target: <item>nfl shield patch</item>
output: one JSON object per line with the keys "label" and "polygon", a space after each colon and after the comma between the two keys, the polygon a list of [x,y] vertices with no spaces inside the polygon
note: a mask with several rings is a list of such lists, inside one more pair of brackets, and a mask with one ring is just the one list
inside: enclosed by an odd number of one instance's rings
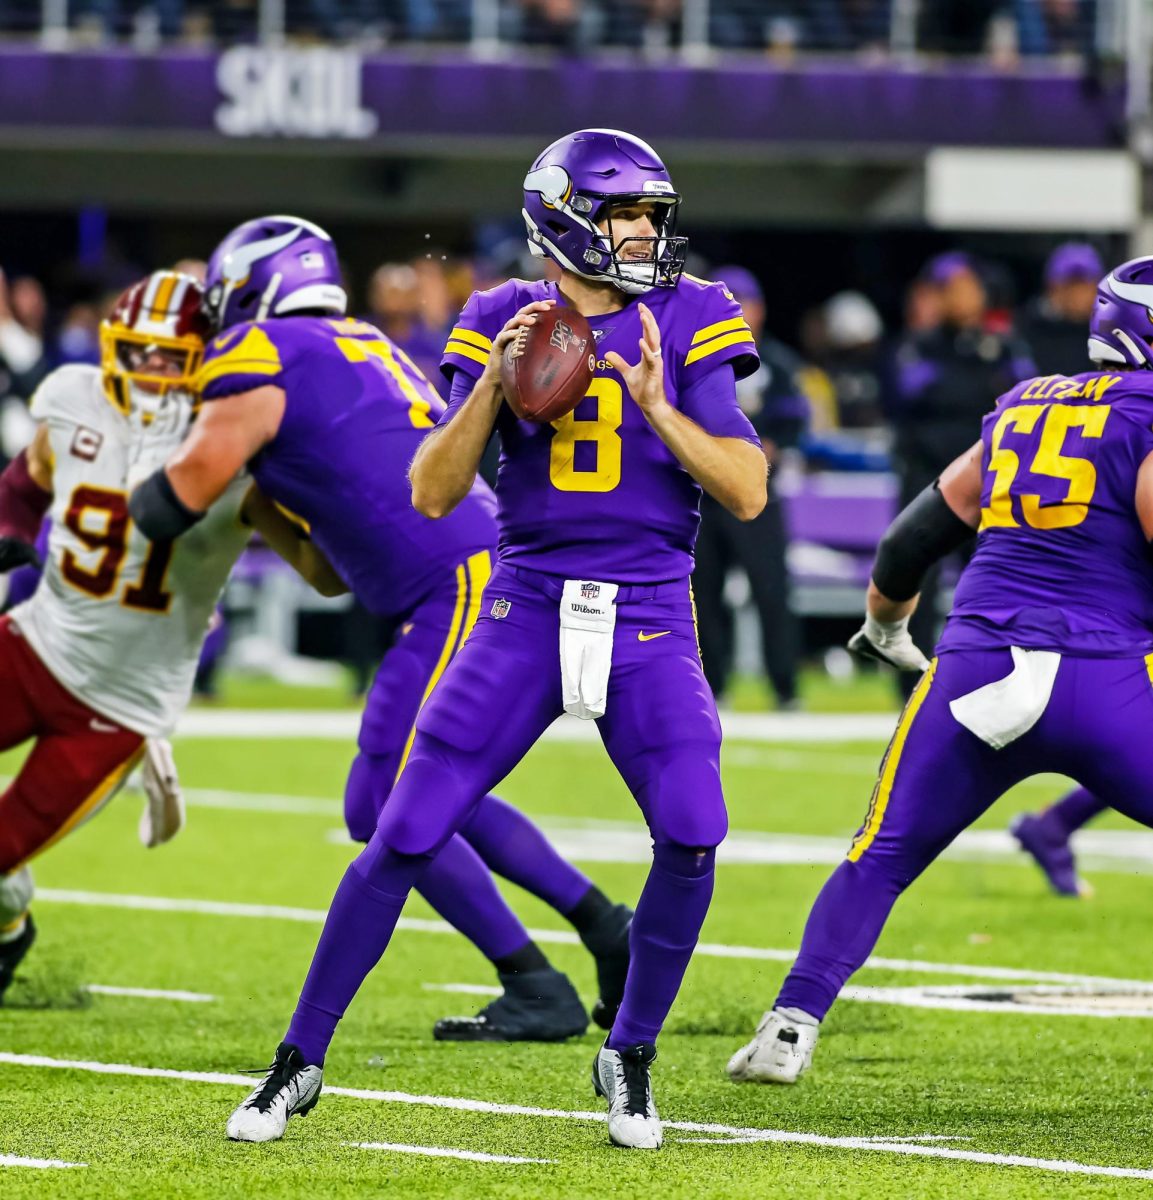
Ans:
{"label": "nfl shield patch", "polygon": [[511,608],[511,602],[504,598],[497,598],[493,603],[490,612],[492,617],[496,619],[504,619],[508,615]]}
{"label": "nfl shield patch", "polygon": [[581,587],[581,598],[587,600],[594,600],[599,598],[600,587],[600,583],[582,582]]}

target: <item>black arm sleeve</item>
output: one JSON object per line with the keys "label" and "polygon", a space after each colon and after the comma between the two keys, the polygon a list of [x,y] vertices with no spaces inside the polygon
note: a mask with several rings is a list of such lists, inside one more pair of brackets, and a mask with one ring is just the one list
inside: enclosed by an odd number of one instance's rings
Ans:
{"label": "black arm sleeve", "polygon": [[883,595],[893,601],[907,601],[919,593],[923,578],[931,566],[974,536],[975,531],[952,511],[935,482],[920,493],[893,521],[879,544],[872,572],[873,583]]}
{"label": "black arm sleeve", "polygon": [[205,514],[188,508],[178,499],[163,466],[142,482],[132,493],[129,499],[129,512],[132,519],[145,536],[154,541],[170,541],[186,532],[202,519]]}

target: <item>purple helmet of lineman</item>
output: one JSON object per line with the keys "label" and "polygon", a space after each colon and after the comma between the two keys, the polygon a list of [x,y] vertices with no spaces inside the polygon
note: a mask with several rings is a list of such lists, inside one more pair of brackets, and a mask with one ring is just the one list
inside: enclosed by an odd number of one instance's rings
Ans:
{"label": "purple helmet of lineman", "polygon": [[215,330],[221,330],[245,321],[256,321],[303,312],[319,312],[343,315],[348,305],[333,240],[321,227],[293,216],[269,216],[247,221],[233,230],[216,248],[208,263],[205,284],[204,310]]}
{"label": "purple helmet of lineman", "polygon": [[[569,134],[550,145],[534,162],[524,181],[524,213],[530,250],[536,257],[549,257],[565,269],[591,281],[608,282],[629,294],[643,294],[655,288],[675,288],[684,269],[688,239],[674,236],[677,210],[681,200],[661,159],[647,143],[629,133],[607,129],[586,129]],[[614,239],[611,216],[613,208],[642,202],[654,205],[651,219],[657,235],[649,238]],[[651,242],[651,254],[645,259],[634,256],[638,242]],[[628,242],[631,255],[622,255],[623,240]]]}
{"label": "purple helmet of lineman", "polygon": [[1121,364],[1138,369],[1153,369],[1153,349],[1150,344],[1153,339],[1153,255],[1131,260],[1113,269],[1098,285],[1096,305],[1090,319],[1088,349],[1090,358],[1094,363]]}

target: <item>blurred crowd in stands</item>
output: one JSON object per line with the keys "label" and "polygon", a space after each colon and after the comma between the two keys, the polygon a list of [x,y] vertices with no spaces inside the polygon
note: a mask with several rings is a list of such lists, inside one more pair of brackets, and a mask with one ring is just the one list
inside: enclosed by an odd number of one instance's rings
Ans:
{"label": "blurred crowd in stands", "polygon": [[[712,47],[761,51],[784,59],[797,52],[846,52],[877,56],[888,52],[984,56],[1006,65],[1023,56],[1090,56],[1096,43],[1099,10],[1120,0],[872,0],[285,0],[283,25],[289,37],[327,39],[373,48],[392,43],[460,43],[495,29],[500,41],[583,54],[603,48],[621,48],[653,53],[674,49],[703,34]],[[68,24],[76,42],[99,44],[131,39],[144,46],[169,41],[208,45],[256,38],[261,0],[68,0]],[[33,31],[42,24],[42,0],[0,0],[0,30]]]}

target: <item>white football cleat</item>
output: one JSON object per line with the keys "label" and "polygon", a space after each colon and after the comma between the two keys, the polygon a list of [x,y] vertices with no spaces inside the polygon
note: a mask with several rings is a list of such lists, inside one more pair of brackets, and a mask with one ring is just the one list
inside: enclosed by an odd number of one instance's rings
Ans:
{"label": "white football cleat", "polygon": [[805,1022],[797,1020],[792,1010],[775,1009],[765,1013],[752,1040],[733,1055],[728,1064],[728,1073],[735,1082],[751,1082],[793,1084],[809,1069],[820,1026],[815,1021]]}
{"label": "white football cleat", "polygon": [[593,1084],[598,1095],[607,1100],[609,1105],[608,1128],[610,1140],[619,1147],[638,1149],[660,1149],[663,1139],[663,1128],[652,1098],[650,1074],[650,1067],[656,1056],[656,1046],[647,1042],[620,1052],[602,1046],[593,1063]]}
{"label": "white football cleat", "polygon": [[227,1136],[233,1140],[249,1142],[265,1142],[280,1139],[284,1134],[288,1119],[294,1115],[305,1116],[315,1107],[320,1095],[322,1083],[321,1067],[306,1064],[299,1050],[289,1043],[281,1043],[264,1079],[231,1115],[226,1126]]}

